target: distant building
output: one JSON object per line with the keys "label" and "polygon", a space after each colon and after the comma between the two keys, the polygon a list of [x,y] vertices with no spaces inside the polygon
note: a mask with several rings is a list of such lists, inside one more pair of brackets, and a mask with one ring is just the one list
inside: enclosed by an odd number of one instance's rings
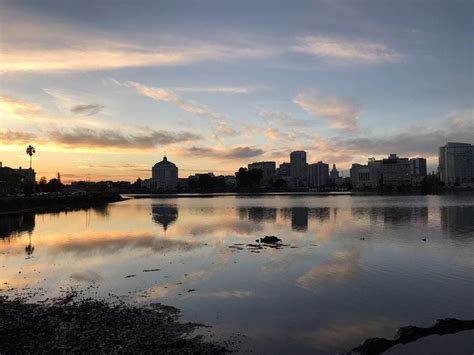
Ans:
{"label": "distant building", "polygon": [[370,167],[367,165],[356,164],[352,164],[350,171],[351,185],[352,183],[353,188],[358,189],[372,188],[373,184],[371,178],[372,175]]}
{"label": "distant building", "polygon": [[412,184],[417,185],[421,184],[426,177],[427,173],[427,163],[425,158],[412,158],[411,160],[410,158],[411,166]]}
{"label": "distant building", "polygon": [[411,160],[410,158],[411,166],[411,174],[414,176],[425,177],[427,174],[427,163],[425,158],[412,158]]}
{"label": "distant building", "polygon": [[306,151],[294,151],[290,153],[290,176],[294,179],[296,186],[307,186],[308,174],[308,166],[306,156]]}
{"label": "distant building", "polygon": [[145,184],[149,189],[154,190],[161,189],[170,190],[175,189],[178,185],[178,168],[175,164],[168,160],[166,156],[164,156],[163,160],[155,164],[152,168],[152,178],[145,180]]}
{"label": "distant building", "polygon": [[280,177],[286,177],[291,176],[291,164],[286,162],[281,164],[280,163],[277,173]]}
{"label": "distant building", "polygon": [[24,183],[29,183],[34,184],[36,181],[36,173],[34,169],[30,168],[26,169],[22,169],[22,167],[17,168],[19,169],[13,169]]}
{"label": "distant building", "polygon": [[444,146],[439,148],[439,167],[440,181],[445,183],[448,186],[454,186],[459,185],[461,186],[474,185],[474,145],[466,143],[457,143],[449,142]]}
{"label": "distant building", "polygon": [[382,177],[382,181],[383,185],[392,186],[406,186],[412,184],[412,164],[408,158],[400,158],[395,154],[390,154],[387,159],[382,159],[381,170]]}
{"label": "distant building", "polygon": [[330,178],[334,183],[339,177],[339,172],[336,168],[336,164],[333,164],[333,167],[330,173]]}
{"label": "distant building", "polygon": [[273,161],[264,161],[262,162],[256,162],[249,164],[248,165],[248,170],[255,170],[257,169],[262,170],[263,174],[263,180],[267,180],[272,177],[276,174],[276,163]]}
{"label": "distant building", "polygon": [[426,175],[426,159],[422,158],[417,158],[411,159],[398,157],[396,154],[390,154],[388,158],[377,160],[374,158],[369,158],[367,165],[353,164],[350,172],[352,186],[357,189],[374,188],[385,186],[395,187],[416,185],[420,183]]}
{"label": "distant building", "polygon": [[310,187],[317,187],[324,186],[328,184],[329,176],[329,165],[324,163],[320,161],[320,162],[312,164],[309,165],[309,183]]}

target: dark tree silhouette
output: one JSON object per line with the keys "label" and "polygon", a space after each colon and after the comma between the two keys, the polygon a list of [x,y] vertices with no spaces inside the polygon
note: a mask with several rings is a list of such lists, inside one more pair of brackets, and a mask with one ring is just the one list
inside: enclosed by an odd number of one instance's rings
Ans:
{"label": "dark tree silhouette", "polygon": [[36,152],[35,148],[31,145],[29,145],[26,150],[27,155],[31,156],[30,157],[30,170],[32,167],[32,158],[33,154],[37,153]]}

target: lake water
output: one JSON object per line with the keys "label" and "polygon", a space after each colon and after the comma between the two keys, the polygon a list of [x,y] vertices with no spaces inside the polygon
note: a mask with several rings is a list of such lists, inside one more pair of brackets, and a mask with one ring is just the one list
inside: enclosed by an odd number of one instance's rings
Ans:
{"label": "lake water", "polygon": [[[82,289],[90,296],[124,295],[139,303],[159,302],[181,308],[184,319],[213,325],[214,339],[237,333],[245,334],[240,345],[242,352],[332,354],[349,350],[368,337],[393,337],[398,327],[408,325],[429,326],[440,318],[474,319],[474,195],[451,196],[281,196],[143,199],[134,199],[99,208],[65,213],[0,217],[0,294],[7,295],[34,293],[33,301],[59,296],[69,288]],[[389,349],[386,354],[471,354],[474,350],[474,331],[469,331],[447,336],[431,336],[414,343]],[[282,239],[286,247],[257,249],[245,246],[266,235],[274,235]]]}

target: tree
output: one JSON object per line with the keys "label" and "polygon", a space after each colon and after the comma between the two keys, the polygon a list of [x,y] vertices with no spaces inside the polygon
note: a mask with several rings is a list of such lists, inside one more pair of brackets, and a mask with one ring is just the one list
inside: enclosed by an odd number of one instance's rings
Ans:
{"label": "tree", "polygon": [[236,181],[238,188],[247,187],[249,186],[249,177],[248,172],[246,168],[241,167],[238,172],[235,173],[236,179]]}
{"label": "tree", "polygon": [[249,178],[249,182],[252,188],[256,188],[260,187],[260,183],[263,177],[263,171],[260,169],[251,169],[248,173]]}
{"label": "tree", "polygon": [[35,154],[36,153],[35,148],[31,145],[29,145],[26,150],[27,155],[31,156],[30,157],[30,170],[32,167],[32,158],[33,154]]}

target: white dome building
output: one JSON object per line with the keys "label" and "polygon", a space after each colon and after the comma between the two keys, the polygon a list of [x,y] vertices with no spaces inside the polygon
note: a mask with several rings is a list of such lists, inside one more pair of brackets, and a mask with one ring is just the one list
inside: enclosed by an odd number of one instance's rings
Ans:
{"label": "white dome building", "polygon": [[163,189],[170,190],[175,189],[178,185],[178,168],[175,164],[168,160],[166,156],[164,156],[163,160],[155,164],[152,169],[152,178],[148,180],[149,188],[153,190],[159,189]]}

